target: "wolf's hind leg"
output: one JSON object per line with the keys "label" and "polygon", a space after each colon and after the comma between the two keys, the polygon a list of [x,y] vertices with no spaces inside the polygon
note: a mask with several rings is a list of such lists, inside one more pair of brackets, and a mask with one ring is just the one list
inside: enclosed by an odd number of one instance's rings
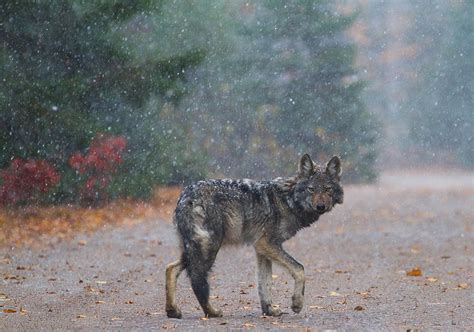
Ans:
{"label": "wolf's hind leg", "polygon": [[257,252],[256,254],[257,258],[258,280],[258,291],[260,299],[262,311],[263,315],[270,316],[279,316],[282,314],[281,310],[272,307],[271,293],[272,275],[272,264],[271,260],[262,255]]}
{"label": "wolf's hind leg", "polygon": [[299,313],[303,307],[305,282],[304,267],[286,252],[280,245],[268,242],[266,238],[262,238],[256,243],[255,248],[258,253],[269,258],[274,262],[284,267],[291,274],[295,281],[294,288],[294,293],[292,297],[292,309],[295,313]]}
{"label": "wolf's hind leg", "polygon": [[218,248],[214,249],[216,250],[207,251],[205,256],[202,251],[194,250],[194,255],[193,259],[189,259],[189,265],[186,267],[191,281],[191,286],[207,318],[208,317],[222,317],[222,311],[213,307],[209,301],[209,292],[210,294],[208,279],[208,274],[214,262]]}
{"label": "wolf's hind leg", "polygon": [[177,280],[184,268],[184,266],[181,259],[167,265],[166,270],[166,313],[169,318],[182,318],[182,315],[175,301],[176,286]]}

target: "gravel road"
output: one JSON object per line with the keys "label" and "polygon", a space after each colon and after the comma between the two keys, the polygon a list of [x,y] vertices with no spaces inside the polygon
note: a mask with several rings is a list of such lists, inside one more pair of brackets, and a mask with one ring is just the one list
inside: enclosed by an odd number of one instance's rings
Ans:
{"label": "gravel road", "polygon": [[224,318],[204,320],[185,274],[180,278],[177,292],[183,315],[183,320],[167,319],[164,310],[164,267],[178,256],[177,243],[170,220],[148,220],[129,226],[107,227],[92,234],[78,234],[74,238],[48,242],[38,248],[0,247],[0,330],[131,329],[174,329],[178,330],[213,329],[316,329],[373,330],[380,329],[403,330],[411,329],[474,330],[474,231],[474,178],[472,173],[407,171],[383,174],[379,182],[369,186],[346,186],[345,203],[285,244],[286,249],[304,265],[307,276],[305,306],[300,314],[292,313],[290,307],[293,282],[286,272],[278,268],[274,269],[273,299],[286,314],[278,318],[261,317],[256,286],[254,253],[250,247],[225,248],[219,253],[211,279],[213,301],[224,311]]}

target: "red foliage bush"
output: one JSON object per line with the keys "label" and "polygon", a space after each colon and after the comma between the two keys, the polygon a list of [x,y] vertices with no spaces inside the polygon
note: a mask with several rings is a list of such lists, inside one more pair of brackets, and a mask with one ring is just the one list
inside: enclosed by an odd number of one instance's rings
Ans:
{"label": "red foliage bush", "polygon": [[96,200],[108,185],[110,175],[116,172],[119,165],[123,162],[122,153],[126,146],[126,139],[121,136],[114,136],[102,134],[97,134],[92,140],[85,156],[78,152],[74,153],[69,159],[69,165],[79,173],[86,176],[85,180],[81,187],[81,199],[87,198]]}
{"label": "red foliage bush", "polygon": [[14,204],[29,201],[36,197],[37,193],[43,193],[47,192],[49,188],[59,183],[60,176],[54,167],[44,160],[38,160],[30,159],[26,160],[14,158],[9,167],[0,171],[0,177],[2,181],[0,188],[0,204]]}

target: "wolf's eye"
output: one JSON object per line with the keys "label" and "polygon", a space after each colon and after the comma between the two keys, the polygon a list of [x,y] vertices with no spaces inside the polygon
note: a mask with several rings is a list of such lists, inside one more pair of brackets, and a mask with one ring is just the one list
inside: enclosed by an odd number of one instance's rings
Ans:
{"label": "wolf's eye", "polygon": [[307,191],[311,193],[315,192],[314,191],[314,187],[307,187]]}
{"label": "wolf's eye", "polygon": [[329,192],[330,192],[334,189],[332,187],[328,186],[327,185],[324,189]]}

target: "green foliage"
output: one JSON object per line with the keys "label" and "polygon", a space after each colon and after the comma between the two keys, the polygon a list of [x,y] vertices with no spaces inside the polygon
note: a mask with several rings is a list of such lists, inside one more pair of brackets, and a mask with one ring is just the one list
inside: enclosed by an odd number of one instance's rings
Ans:
{"label": "green foliage", "polygon": [[13,157],[48,159],[61,172],[62,179],[51,199],[55,201],[72,201],[78,198],[77,188],[84,182],[67,163],[71,154],[78,151],[85,153],[93,137],[100,133],[122,136],[128,141],[120,167],[109,176],[106,197],[130,196],[146,197],[156,183],[183,183],[202,177],[207,167],[216,175],[267,177],[293,172],[299,154],[309,151],[315,159],[324,160],[335,154],[343,156],[346,179],[371,180],[375,174],[373,167],[376,124],[359,98],[365,84],[358,79],[354,66],[355,48],[343,34],[355,17],[338,14],[329,1],[263,1],[252,3],[241,1],[147,1],[143,0],[65,1],[7,1],[0,3],[0,169],[8,165]]}
{"label": "green foliage", "polygon": [[[0,89],[0,168],[6,166],[13,157],[48,159],[65,172],[67,168],[66,161],[71,152],[85,149],[96,132],[109,132],[126,136],[129,148],[126,157],[127,170],[117,177],[117,181],[137,183],[136,190],[130,189],[123,192],[128,195],[144,195],[149,192],[153,184],[192,178],[197,173],[184,172],[184,168],[171,172],[175,163],[188,165],[186,136],[171,141],[163,131],[173,129],[160,123],[159,115],[165,105],[175,106],[186,92],[186,79],[183,73],[200,63],[205,55],[200,49],[189,49],[171,57],[152,57],[140,62],[133,54],[138,52],[126,41],[134,34],[142,33],[135,17],[160,17],[162,1],[124,1],[111,0],[97,2],[77,1],[3,1],[0,7],[0,63],[2,81]],[[151,109],[148,104],[151,97],[161,100]],[[187,152],[174,156],[166,151],[182,150]],[[143,151],[150,146],[154,149]]]}
{"label": "green foliage", "polygon": [[372,180],[376,174],[373,166],[375,158],[376,122],[366,109],[360,97],[365,84],[359,80],[354,66],[355,52],[354,46],[343,33],[352,23],[355,17],[338,14],[329,1],[263,1],[254,3],[239,2],[228,9],[231,14],[222,20],[230,21],[235,33],[222,36],[233,45],[232,51],[220,58],[208,61],[199,75],[199,86],[192,100],[198,102],[186,106],[192,109],[200,126],[205,128],[205,123],[212,123],[212,128],[200,133],[203,145],[207,147],[215,163],[217,172],[235,176],[267,177],[294,171],[298,155],[308,152],[315,158],[322,161],[335,154],[341,155],[344,160],[345,178],[349,180]]}

